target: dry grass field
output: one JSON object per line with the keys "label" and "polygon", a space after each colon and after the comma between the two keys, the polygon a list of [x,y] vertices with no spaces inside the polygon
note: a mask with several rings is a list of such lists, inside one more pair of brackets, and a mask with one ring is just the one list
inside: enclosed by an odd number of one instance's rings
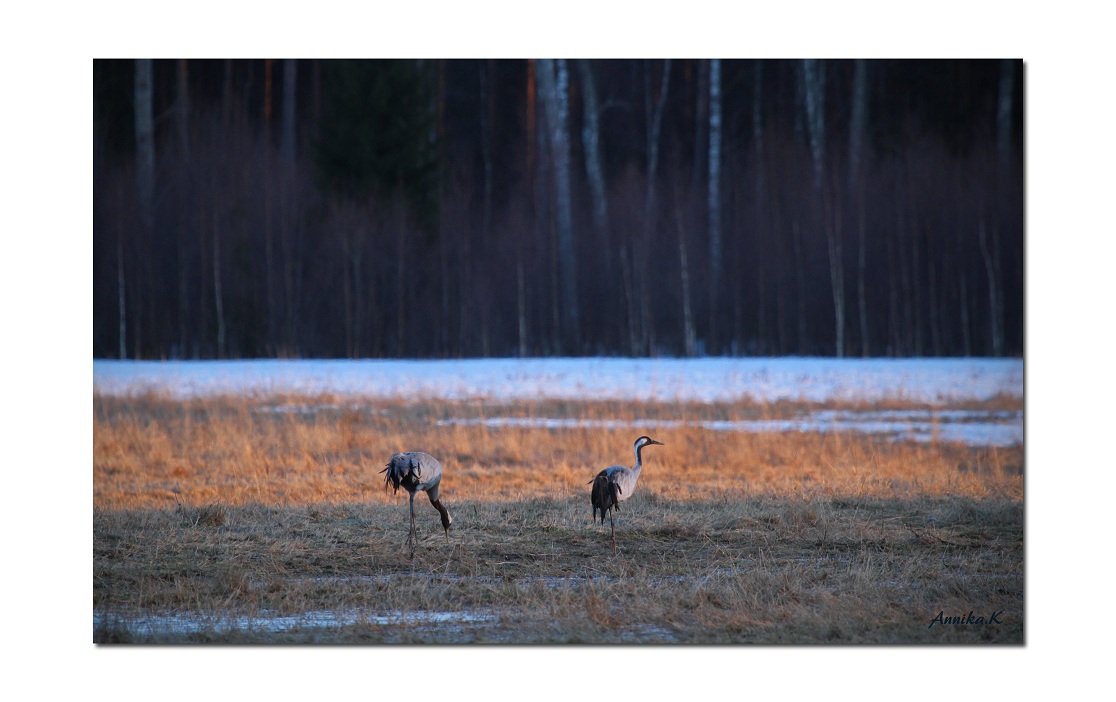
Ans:
{"label": "dry grass field", "polygon": [[[696,421],[785,418],[804,408],[791,404],[637,404],[541,401],[503,406],[481,402],[361,403],[330,397],[174,400],[152,396],[123,398],[93,396],[93,605],[95,642],[173,643],[820,644],[1022,644],[1024,640],[1024,449],[896,441],[855,433],[746,433],[685,426]],[[405,545],[408,525],[407,495],[393,496],[378,473],[394,450],[425,450],[443,463],[442,498],[455,517],[449,545],[425,495],[415,499],[420,542],[412,560]],[[608,524],[592,523],[588,481],[604,466],[633,463],[632,442],[643,432],[666,444],[646,449],[639,489],[616,516],[618,550],[610,550]],[[640,421],[679,420],[670,429],[489,427],[461,421],[492,416]],[[999,399],[962,408],[1022,410],[1022,400]]]}

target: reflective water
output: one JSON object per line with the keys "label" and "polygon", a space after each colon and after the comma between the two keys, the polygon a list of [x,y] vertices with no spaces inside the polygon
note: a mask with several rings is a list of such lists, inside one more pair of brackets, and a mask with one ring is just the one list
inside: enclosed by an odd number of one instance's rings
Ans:
{"label": "reflective water", "polygon": [[537,417],[495,417],[440,420],[439,425],[482,425],[490,428],[601,429],[669,429],[693,426],[711,430],[762,433],[803,432],[816,433],[837,433],[848,432],[876,435],[891,440],[936,441],[977,446],[1009,446],[1022,445],[1024,432],[1022,412],[962,410],[821,410],[786,419],[730,420],[599,420]]}

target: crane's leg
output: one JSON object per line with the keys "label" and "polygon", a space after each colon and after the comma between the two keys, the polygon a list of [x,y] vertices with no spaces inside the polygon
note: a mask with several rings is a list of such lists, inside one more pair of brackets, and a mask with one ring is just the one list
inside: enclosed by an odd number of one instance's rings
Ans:
{"label": "crane's leg", "polygon": [[408,544],[410,547],[410,552],[411,558],[413,558],[416,544],[416,533],[414,507],[413,505],[414,497],[414,493],[410,493],[410,499],[409,503],[410,507],[410,527],[408,539]]}
{"label": "crane's leg", "polygon": [[615,529],[614,518],[612,510],[610,508],[609,512],[611,529],[611,540],[612,550],[615,551],[616,550]]}

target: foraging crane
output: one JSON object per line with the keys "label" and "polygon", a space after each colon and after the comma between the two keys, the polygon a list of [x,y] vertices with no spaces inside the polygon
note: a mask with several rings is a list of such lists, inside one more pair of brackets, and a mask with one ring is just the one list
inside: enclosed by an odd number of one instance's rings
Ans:
{"label": "foraging crane", "polygon": [[618,465],[612,466],[599,472],[592,481],[591,503],[593,507],[593,517],[595,521],[599,509],[601,523],[603,524],[606,510],[609,514],[612,530],[612,548],[616,548],[614,519],[612,509],[619,511],[619,502],[629,499],[634,491],[642,469],[641,450],[648,445],[664,445],[648,436],[640,436],[634,443],[636,462],[633,468]]}
{"label": "foraging crane", "polygon": [[416,491],[425,491],[433,507],[440,513],[441,523],[445,531],[447,543],[449,543],[448,531],[452,522],[452,517],[440,500],[440,482],[442,475],[442,467],[434,457],[424,452],[414,451],[393,454],[389,462],[380,473],[386,473],[384,485],[391,484],[395,495],[401,486],[410,494],[410,528],[408,541],[413,559],[416,538],[414,500]]}

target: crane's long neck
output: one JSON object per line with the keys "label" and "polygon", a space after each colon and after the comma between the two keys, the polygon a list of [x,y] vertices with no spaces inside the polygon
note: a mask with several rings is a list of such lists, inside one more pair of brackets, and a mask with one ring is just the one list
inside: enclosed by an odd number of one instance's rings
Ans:
{"label": "crane's long neck", "polygon": [[636,460],[635,464],[632,470],[636,473],[640,472],[642,468],[641,452],[644,445],[638,444],[634,449]]}

